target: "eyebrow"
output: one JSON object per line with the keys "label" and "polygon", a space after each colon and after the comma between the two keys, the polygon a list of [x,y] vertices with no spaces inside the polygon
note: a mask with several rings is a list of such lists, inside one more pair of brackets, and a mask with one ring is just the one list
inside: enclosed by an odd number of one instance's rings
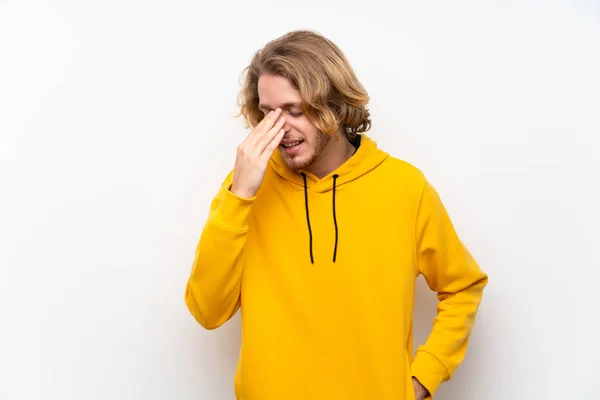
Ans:
{"label": "eyebrow", "polygon": [[[287,102],[280,106],[279,108],[285,109],[295,107],[301,108],[301,107],[300,103],[292,102]],[[259,104],[259,109],[264,110],[271,110],[274,109],[269,106],[270,105],[263,104]]]}

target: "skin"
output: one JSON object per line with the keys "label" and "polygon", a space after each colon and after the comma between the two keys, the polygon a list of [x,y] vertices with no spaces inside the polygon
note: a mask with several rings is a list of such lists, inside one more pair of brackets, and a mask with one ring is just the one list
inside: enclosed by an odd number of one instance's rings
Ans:
{"label": "skin", "polygon": [[244,198],[251,198],[255,196],[264,178],[269,159],[281,141],[285,133],[283,126],[285,122],[285,118],[281,117],[282,109],[278,109],[269,113],[253,130],[242,143],[238,146],[232,184],[230,191],[237,196]]}
{"label": "skin", "polygon": [[262,75],[258,82],[259,108],[265,113],[280,107],[282,107],[286,121],[284,126],[285,134],[281,143],[289,143],[299,140],[305,141],[300,145],[297,153],[292,156],[288,155],[281,147],[278,148],[289,168],[296,170],[305,168],[318,177],[322,178],[344,163],[354,152],[354,147],[339,130],[333,136],[323,133],[303,114],[301,109],[302,99],[299,91],[293,87],[287,79],[280,76],[270,75]]}
{"label": "skin", "polygon": [[417,379],[413,377],[412,380],[414,388],[416,400],[424,400],[427,396],[429,393],[428,391]]}
{"label": "skin", "polygon": [[[293,87],[287,79],[280,76],[264,74],[259,78],[258,89],[260,108],[266,116],[238,147],[231,192],[239,197],[250,198],[255,196],[264,178],[268,162],[274,151],[280,151],[283,158],[289,168],[295,170],[306,169],[321,179],[339,167],[354,154],[355,148],[339,130],[332,136],[321,132],[302,112],[302,98],[299,91]],[[429,394],[416,378],[412,378],[416,400],[422,400]],[[293,155],[289,155],[282,146],[292,142],[303,141]]]}
{"label": "skin", "polygon": [[[339,130],[333,136],[323,133],[303,114],[301,109],[302,99],[299,91],[293,87],[287,79],[273,75],[263,75],[259,78],[258,89],[260,108],[266,116],[253,130],[238,148],[232,188],[231,191],[238,196],[248,198],[254,197],[263,180],[269,158],[276,149],[280,152],[288,167],[294,170],[306,169],[319,178],[324,177],[343,164],[354,153],[355,148]],[[281,145],[297,141],[303,141],[294,155],[287,154]]]}

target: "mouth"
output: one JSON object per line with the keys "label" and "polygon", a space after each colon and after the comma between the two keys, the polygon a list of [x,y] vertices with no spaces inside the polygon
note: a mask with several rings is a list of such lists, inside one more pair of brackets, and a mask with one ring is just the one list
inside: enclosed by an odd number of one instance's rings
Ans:
{"label": "mouth", "polygon": [[283,143],[280,144],[281,146],[287,149],[290,149],[299,146],[303,141],[304,140],[300,140],[298,141]]}
{"label": "mouth", "polygon": [[296,156],[302,151],[304,140],[297,140],[295,141],[288,141],[280,143],[280,148],[282,153],[286,154],[289,157],[294,157]]}

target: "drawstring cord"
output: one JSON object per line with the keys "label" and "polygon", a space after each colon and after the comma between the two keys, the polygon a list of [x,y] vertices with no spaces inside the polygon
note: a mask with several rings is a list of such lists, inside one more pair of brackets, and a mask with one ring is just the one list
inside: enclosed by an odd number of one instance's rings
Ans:
{"label": "drawstring cord", "polygon": [[309,232],[309,250],[310,254],[311,264],[314,264],[313,250],[313,246],[312,244],[313,242],[312,231],[310,223],[308,201],[307,182],[305,173],[300,173],[303,177],[304,183],[305,205],[307,224]]}
{"label": "drawstring cord", "polygon": [[[305,205],[307,223],[309,234],[309,249],[311,264],[314,264],[313,247],[313,241],[312,230],[310,222],[308,199],[308,194],[306,174],[302,172],[301,174],[303,178],[304,185]],[[335,174],[333,177],[333,197],[332,201],[333,209],[333,215],[335,230],[335,245],[333,255],[333,262],[336,262],[339,235],[339,231],[337,222],[336,209],[336,182],[339,175]]]}
{"label": "drawstring cord", "polygon": [[336,214],[336,181],[339,176],[338,174],[334,174],[333,177],[333,215],[335,230],[335,244],[333,256],[333,262],[337,261],[336,260],[337,251],[338,243],[338,228]]}

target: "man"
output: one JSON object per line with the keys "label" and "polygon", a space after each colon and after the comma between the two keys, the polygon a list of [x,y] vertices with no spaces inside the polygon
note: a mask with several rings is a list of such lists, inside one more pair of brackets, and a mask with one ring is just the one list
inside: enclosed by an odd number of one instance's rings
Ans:
{"label": "man", "polygon": [[[235,395],[240,400],[351,399],[371,400],[431,399],[441,383],[448,380],[463,359],[487,278],[461,242],[437,193],[418,169],[383,152],[365,132],[370,129],[367,94],[338,46],[320,35],[307,31],[295,31],[267,44],[251,61],[240,97],[241,112],[253,130],[238,147],[236,163],[214,200],[200,240],[184,297],[193,317],[206,329],[216,329],[242,309],[242,344],[235,381]],[[431,289],[439,294],[438,314],[427,342],[413,354],[412,319],[415,279],[422,273]]]}

